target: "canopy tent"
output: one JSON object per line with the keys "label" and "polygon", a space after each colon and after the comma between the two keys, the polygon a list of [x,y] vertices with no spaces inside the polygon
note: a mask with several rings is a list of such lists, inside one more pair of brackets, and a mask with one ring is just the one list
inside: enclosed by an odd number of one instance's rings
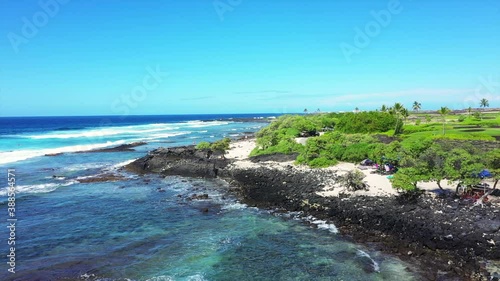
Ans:
{"label": "canopy tent", "polygon": [[494,176],[488,171],[490,170],[484,169],[477,175],[481,178],[488,178]]}

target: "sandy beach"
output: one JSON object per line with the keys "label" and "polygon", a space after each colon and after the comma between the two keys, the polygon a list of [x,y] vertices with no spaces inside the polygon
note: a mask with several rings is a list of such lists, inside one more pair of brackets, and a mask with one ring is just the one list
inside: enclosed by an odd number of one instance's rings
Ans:
{"label": "sandy beach", "polygon": [[[348,192],[355,195],[378,196],[389,196],[397,194],[397,192],[392,186],[387,176],[375,174],[371,174],[372,169],[359,169],[365,176],[365,182],[369,185],[369,189],[352,192],[337,184],[331,180],[326,180],[324,191],[319,194],[323,196],[338,196],[342,193]],[[241,140],[230,143],[230,149],[225,156],[229,159],[237,160],[232,164],[236,167],[241,168],[254,168],[260,166],[282,169],[288,168],[291,166],[298,171],[302,171],[312,169],[308,167],[300,165],[294,165],[294,161],[279,162],[273,161],[268,161],[256,163],[251,162],[248,156],[255,147],[256,144],[254,139],[250,139],[248,140]],[[335,166],[319,169],[333,177],[335,176],[342,175],[353,170],[358,169],[358,166],[352,163],[348,163],[342,162]]]}

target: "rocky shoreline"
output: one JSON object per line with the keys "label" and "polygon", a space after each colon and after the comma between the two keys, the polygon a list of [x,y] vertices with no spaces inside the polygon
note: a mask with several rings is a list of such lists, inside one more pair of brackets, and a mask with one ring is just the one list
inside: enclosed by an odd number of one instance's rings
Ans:
{"label": "rocky shoreline", "polygon": [[[337,197],[324,197],[317,194],[324,188],[325,181],[332,180],[332,175],[322,170],[314,169],[301,169],[291,165],[269,165],[260,163],[273,160],[273,156],[254,160],[252,166],[235,165],[236,160],[222,158],[222,154],[215,154],[208,151],[199,151],[190,147],[162,148],[152,151],[148,155],[133,162],[125,167],[128,171],[140,174],[155,173],[165,176],[173,175],[208,178],[222,178],[235,187],[235,191],[246,204],[263,208],[277,208],[289,211],[301,211],[309,215],[332,222],[337,226],[342,234],[352,238],[356,242],[365,243],[384,251],[389,252],[422,268],[421,274],[428,280],[498,280],[500,273],[498,269],[500,257],[500,208],[493,205],[471,208],[471,204],[451,197],[436,198],[429,196],[412,197],[398,196],[387,197],[375,196],[351,196],[344,194]],[[276,160],[283,161],[288,158],[276,154]]]}

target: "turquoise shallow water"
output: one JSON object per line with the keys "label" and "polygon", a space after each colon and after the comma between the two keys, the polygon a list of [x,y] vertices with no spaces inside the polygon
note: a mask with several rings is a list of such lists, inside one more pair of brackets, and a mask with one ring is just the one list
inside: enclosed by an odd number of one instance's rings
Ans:
{"label": "turquoise shallow water", "polygon": [[[312,224],[298,214],[281,213],[247,207],[226,192],[228,185],[222,181],[151,176],[143,178],[118,170],[121,165],[145,154],[147,150],[164,145],[170,146],[191,143],[194,137],[198,140],[208,140],[256,129],[264,124],[230,123],[204,127],[202,123],[196,123],[192,133],[161,138],[131,152],[65,154],[53,157],[35,157],[3,164],[0,169],[6,173],[7,168],[15,168],[17,181],[16,274],[7,273],[6,257],[0,268],[0,280],[126,280],[418,280],[418,276],[410,272],[412,267],[398,259],[349,242],[335,232],[334,226],[326,226],[311,218]],[[117,173],[127,178],[123,181],[85,184],[77,183],[76,179],[104,173]],[[31,139],[30,149],[37,147],[36,142],[40,142],[41,149],[63,147],[67,145],[62,139],[52,142],[48,139]],[[0,195],[0,211],[6,222],[7,198],[5,189],[1,188]],[[15,134],[0,140],[2,146],[12,150],[12,139],[21,138]],[[140,140],[150,139],[155,132],[134,133],[133,138]],[[210,195],[207,200],[188,200],[194,193]],[[0,243],[1,256],[8,254],[7,239]],[[88,137],[70,139],[75,144],[91,141]],[[7,227],[0,227],[0,237],[8,237],[9,233]],[[114,135],[116,139],[130,140],[126,135]],[[56,133],[50,132],[35,132],[39,135]],[[147,125],[140,130],[148,131]]]}

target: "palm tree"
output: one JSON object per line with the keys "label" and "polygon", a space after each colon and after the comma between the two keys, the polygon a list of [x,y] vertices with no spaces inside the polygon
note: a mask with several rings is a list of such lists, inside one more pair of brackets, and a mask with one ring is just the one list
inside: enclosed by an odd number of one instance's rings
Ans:
{"label": "palm tree", "polygon": [[441,107],[438,111],[438,113],[442,116],[443,120],[443,136],[445,133],[445,129],[446,117],[445,119],[446,114],[448,114],[451,110],[449,108],[445,107]]}
{"label": "palm tree", "polygon": [[394,114],[398,115],[398,117],[404,108],[404,106],[400,103],[395,103],[393,107],[391,108]]}
{"label": "palm tree", "polygon": [[398,132],[399,122],[400,122],[404,112],[406,110],[402,104],[400,103],[395,103],[393,107],[391,108],[390,109],[389,113],[395,115],[396,117],[396,121],[395,132],[393,133],[397,134],[400,132]]}
{"label": "palm tree", "polygon": [[382,105],[381,109],[379,110],[382,112],[387,112],[388,110],[387,106],[386,105]]}
{"label": "palm tree", "polygon": [[355,109],[355,113],[358,113],[359,112],[359,108],[357,106]]}
{"label": "palm tree", "polygon": [[484,107],[483,108],[489,107],[489,101],[487,99],[483,98],[484,99],[481,99],[480,103],[480,107]]}
{"label": "palm tree", "polygon": [[401,115],[403,118],[405,122],[406,122],[406,121],[409,116],[409,111],[405,108],[404,107],[401,111]]}
{"label": "palm tree", "polygon": [[472,108],[470,105],[467,110],[468,111],[469,119],[470,117],[472,112]]}
{"label": "palm tree", "polygon": [[[489,101],[487,99],[483,98],[484,99],[481,99],[480,103],[480,107],[487,108],[485,107],[489,107]],[[481,121],[482,119],[482,113],[481,115]]]}
{"label": "palm tree", "polygon": [[308,112],[307,108],[305,108],[303,112],[305,113],[303,114],[307,114]]}
{"label": "palm tree", "polygon": [[420,103],[416,101],[414,101],[413,106],[412,105],[414,112],[415,110],[418,114],[418,112],[421,108],[421,103]]}

